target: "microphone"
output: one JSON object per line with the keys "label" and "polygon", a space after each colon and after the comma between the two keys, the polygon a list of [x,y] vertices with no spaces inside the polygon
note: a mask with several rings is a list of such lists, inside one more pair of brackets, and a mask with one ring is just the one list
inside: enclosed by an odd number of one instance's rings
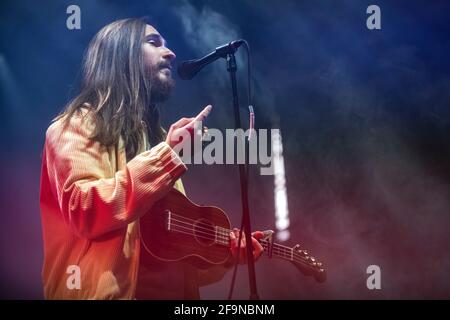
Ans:
{"label": "microphone", "polygon": [[220,58],[225,58],[229,54],[235,53],[238,48],[244,43],[244,40],[236,40],[230,42],[227,44],[218,47],[212,52],[202,58],[198,59],[185,61],[181,63],[178,67],[177,71],[181,79],[186,80],[192,79],[202,68]]}

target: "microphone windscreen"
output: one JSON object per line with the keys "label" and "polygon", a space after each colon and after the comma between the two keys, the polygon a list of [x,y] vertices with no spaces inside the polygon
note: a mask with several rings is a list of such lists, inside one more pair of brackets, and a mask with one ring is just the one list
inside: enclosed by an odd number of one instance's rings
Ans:
{"label": "microphone windscreen", "polygon": [[182,64],[178,66],[177,71],[181,79],[186,80],[192,79],[197,72],[199,70],[196,70],[197,68],[194,62],[196,60],[191,60],[187,61],[184,61]]}

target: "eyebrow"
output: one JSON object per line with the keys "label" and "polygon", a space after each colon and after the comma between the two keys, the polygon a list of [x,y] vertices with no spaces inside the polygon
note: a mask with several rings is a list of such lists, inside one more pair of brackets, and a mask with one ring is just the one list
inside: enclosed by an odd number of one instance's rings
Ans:
{"label": "eyebrow", "polygon": [[168,43],[167,42],[160,34],[155,33],[151,33],[151,34],[145,36],[145,39],[146,41],[151,40],[157,40],[161,41],[161,42],[166,48]]}

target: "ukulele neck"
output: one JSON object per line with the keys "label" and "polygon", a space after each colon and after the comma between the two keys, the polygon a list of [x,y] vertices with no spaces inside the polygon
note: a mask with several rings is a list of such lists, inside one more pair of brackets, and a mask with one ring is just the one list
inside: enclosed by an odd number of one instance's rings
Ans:
{"label": "ukulele neck", "polygon": [[[270,257],[274,256],[282,259],[290,261],[294,261],[294,249],[273,242],[268,239],[258,239],[264,250]],[[230,246],[230,233],[233,231],[219,226],[215,226],[215,243],[219,245]]]}

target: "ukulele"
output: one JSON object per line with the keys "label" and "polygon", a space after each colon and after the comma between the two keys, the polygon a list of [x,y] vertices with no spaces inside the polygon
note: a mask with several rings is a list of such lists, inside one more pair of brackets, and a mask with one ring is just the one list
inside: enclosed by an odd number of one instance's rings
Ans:
{"label": "ukulele", "polygon": [[[231,231],[230,222],[227,216],[220,208],[212,206],[200,206],[195,204],[179,191],[173,188],[166,196],[154,204],[151,210],[140,218],[141,241],[144,252],[159,260],[167,262],[184,261],[191,263],[199,268],[206,269],[212,266],[224,264],[230,257],[230,240],[229,235]],[[308,254],[307,250],[302,250],[298,244],[292,247],[288,247],[273,242],[272,231],[264,231],[264,237],[258,240],[269,257],[277,257],[291,262],[305,275],[314,277],[318,282],[326,281],[326,272],[321,263]]]}

